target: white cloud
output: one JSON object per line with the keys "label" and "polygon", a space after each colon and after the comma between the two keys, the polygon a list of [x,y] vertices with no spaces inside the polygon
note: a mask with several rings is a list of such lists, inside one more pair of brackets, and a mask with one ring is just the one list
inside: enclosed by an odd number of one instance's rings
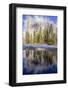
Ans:
{"label": "white cloud", "polygon": [[27,28],[27,22],[28,20],[31,21],[32,25],[33,24],[37,22],[38,23],[42,23],[44,25],[42,26],[47,25],[47,23],[51,24],[55,27],[56,27],[58,26],[54,23],[55,22],[51,20],[47,17],[41,16],[27,16],[27,17],[24,21],[24,29],[26,32]]}

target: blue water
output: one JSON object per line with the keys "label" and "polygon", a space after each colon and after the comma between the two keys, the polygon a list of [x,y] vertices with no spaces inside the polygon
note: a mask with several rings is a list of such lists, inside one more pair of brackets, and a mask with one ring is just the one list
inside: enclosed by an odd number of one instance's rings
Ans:
{"label": "blue water", "polygon": [[23,66],[22,64],[23,68],[22,73],[24,75],[39,74],[48,74],[51,73],[49,74],[53,73],[57,73],[57,49],[49,49],[43,48],[45,49],[41,48],[29,49],[31,48],[24,50],[23,51],[23,64],[22,62]]}
{"label": "blue water", "polygon": [[55,64],[49,66],[48,65],[46,69],[45,66],[41,66],[40,64],[40,66],[36,66],[32,68],[30,68],[29,64],[25,58],[23,60],[23,75],[27,75],[36,74],[46,74],[53,73],[57,73],[57,65]]}

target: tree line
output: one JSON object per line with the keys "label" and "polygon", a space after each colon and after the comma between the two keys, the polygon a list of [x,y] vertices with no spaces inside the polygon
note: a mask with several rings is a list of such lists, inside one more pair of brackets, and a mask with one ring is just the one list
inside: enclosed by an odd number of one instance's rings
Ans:
{"label": "tree line", "polygon": [[57,32],[53,30],[53,26],[51,24],[46,30],[46,27],[43,31],[40,27],[40,30],[35,30],[34,29],[33,34],[29,34],[31,33],[27,30],[26,32],[25,43],[28,44],[43,44],[56,45],[57,43]]}

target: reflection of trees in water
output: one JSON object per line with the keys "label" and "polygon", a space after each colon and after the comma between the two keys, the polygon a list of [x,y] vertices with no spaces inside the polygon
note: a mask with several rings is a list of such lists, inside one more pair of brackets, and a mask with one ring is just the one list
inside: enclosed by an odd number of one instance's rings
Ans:
{"label": "reflection of trees in water", "polygon": [[26,55],[25,56],[30,64],[39,65],[44,65],[48,66],[49,65],[56,64],[57,62],[57,55],[54,53],[50,51],[46,50],[25,50]]}

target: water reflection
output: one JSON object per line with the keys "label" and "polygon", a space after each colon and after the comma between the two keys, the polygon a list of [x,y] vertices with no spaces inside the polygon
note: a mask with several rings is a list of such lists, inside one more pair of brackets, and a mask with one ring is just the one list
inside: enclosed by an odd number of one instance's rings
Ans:
{"label": "water reflection", "polygon": [[31,74],[39,74],[52,73],[57,73],[57,50],[53,51],[50,51],[46,49],[36,48],[38,49],[30,49],[32,50],[29,49],[23,50],[23,73],[24,75]]}

